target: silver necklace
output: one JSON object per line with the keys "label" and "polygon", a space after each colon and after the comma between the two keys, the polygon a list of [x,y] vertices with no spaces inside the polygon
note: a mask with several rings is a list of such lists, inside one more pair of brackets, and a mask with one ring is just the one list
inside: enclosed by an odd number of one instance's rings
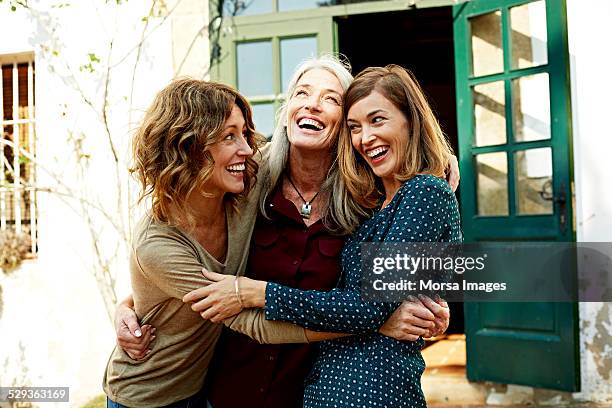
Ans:
{"label": "silver necklace", "polygon": [[301,207],[300,213],[301,217],[305,219],[309,219],[311,215],[312,209],[312,203],[316,198],[319,194],[320,190],[313,196],[311,200],[307,201],[302,195],[293,182],[290,176],[288,175],[287,174],[287,178],[289,182],[293,188],[297,193],[301,199],[304,203]]}

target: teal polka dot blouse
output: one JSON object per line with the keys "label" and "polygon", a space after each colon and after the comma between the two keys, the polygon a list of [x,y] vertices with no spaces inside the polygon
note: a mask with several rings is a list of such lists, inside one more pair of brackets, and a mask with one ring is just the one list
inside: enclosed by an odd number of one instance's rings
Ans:
{"label": "teal polka dot blouse", "polygon": [[366,242],[460,242],[462,238],[457,200],[446,181],[430,175],[418,175],[404,183],[387,206],[379,210],[369,219],[347,240],[341,254],[342,272],[338,287],[328,292],[300,290],[273,283],[267,284],[265,313],[268,320],[279,320],[291,322],[312,330],[353,333],[353,336],[319,343],[318,355],[305,385],[304,407],[426,407],[420,381],[425,366],[420,351],[423,345],[422,338],[414,342],[400,341],[378,334],[378,330],[398,305],[397,303],[367,302],[361,299],[360,244]]}

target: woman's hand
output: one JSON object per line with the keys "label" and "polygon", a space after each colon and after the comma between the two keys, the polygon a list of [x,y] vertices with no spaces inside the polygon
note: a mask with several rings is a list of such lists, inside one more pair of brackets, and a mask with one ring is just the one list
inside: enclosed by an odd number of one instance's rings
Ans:
{"label": "woman's hand", "polygon": [[447,178],[448,182],[451,187],[453,191],[456,191],[458,187],[460,179],[460,175],[457,157],[455,155],[451,155],[450,160]]}
{"label": "woman's hand", "polygon": [[423,305],[429,309],[433,313],[435,317],[434,322],[435,326],[426,337],[433,337],[438,336],[444,333],[448,328],[450,321],[450,310],[447,302],[442,299],[438,297],[435,301],[428,297],[427,296],[419,295],[419,299]]}
{"label": "woman's hand", "polygon": [[133,302],[131,296],[118,305],[115,312],[115,326],[118,346],[131,358],[135,360],[140,360],[150,353],[149,345],[151,341],[155,339],[155,334],[156,329],[150,325],[144,325],[140,328],[135,311],[133,309]]}
{"label": "woman's hand", "polygon": [[416,341],[420,337],[428,337],[431,332],[435,329],[435,314],[425,306],[422,302],[415,298],[411,300],[405,301],[396,309],[379,330],[380,334],[400,340]]}
{"label": "woman's hand", "polygon": [[183,297],[183,302],[188,303],[192,302],[192,310],[199,313],[203,319],[216,323],[240,313],[243,308],[241,301],[238,297],[236,292],[235,281],[236,277],[232,275],[228,275],[212,272],[202,269],[203,275],[213,283],[192,291]]}

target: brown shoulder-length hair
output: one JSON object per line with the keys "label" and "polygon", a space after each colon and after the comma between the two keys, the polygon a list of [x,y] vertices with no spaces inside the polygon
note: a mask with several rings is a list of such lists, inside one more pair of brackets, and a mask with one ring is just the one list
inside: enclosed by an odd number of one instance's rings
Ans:
{"label": "brown shoulder-length hair", "polygon": [[[191,193],[199,189],[205,194],[203,187],[212,174],[215,162],[208,148],[221,139],[225,121],[229,118],[234,105],[238,106],[244,117],[246,128],[246,141],[256,154],[258,143],[258,138],[255,133],[251,109],[245,98],[232,88],[223,84],[187,78],[175,80],[159,92],[144,116],[142,123],[133,139],[133,156],[134,164],[131,170],[142,185],[139,201],[151,197],[151,211],[154,219],[174,225],[183,224],[192,226],[195,220],[186,202]],[[246,168],[244,180],[245,190],[238,194],[227,193],[225,197],[235,210],[240,200],[247,195],[254,183],[258,167],[257,163],[250,156],[246,161]]]}
{"label": "brown shoulder-length hair", "polygon": [[345,124],[339,145],[339,165],[349,192],[359,204],[366,208],[373,208],[378,205],[383,193],[375,176],[367,162],[353,150],[350,133],[346,124],[346,117],[350,108],[356,103],[376,91],[393,103],[404,115],[408,123],[407,141],[400,167],[394,177],[402,183],[418,174],[429,174],[439,177],[443,177],[448,166],[452,150],[420,86],[411,72],[397,65],[388,65],[384,67],[373,67],[367,68],[357,75],[344,96],[343,108]]}

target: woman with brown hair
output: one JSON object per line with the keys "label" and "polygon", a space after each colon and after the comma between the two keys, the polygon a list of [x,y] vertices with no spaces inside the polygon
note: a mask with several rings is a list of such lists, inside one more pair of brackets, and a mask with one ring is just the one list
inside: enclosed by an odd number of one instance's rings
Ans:
{"label": "woman with brown hair", "polygon": [[[257,148],[250,107],[245,99],[233,89],[225,85],[190,79],[181,79],[171,83],[156,96],[133,140],[134,171],[141,185],[141,199],[150,199],[149,211],[134,228],[130,266],[135,312],[142,323],[156,327],[158,348],[153,349],[142,361],[135,362],[120,348],[115,348],[107,365],[104,382],[109,407],[188,407],[201,406],[206,403],[200,391],[222,326],[203,320],[182,302],[182,297],[190,291],[209,283],[201,274],[202,267],[223,274],[242,273],[246,266],[250,236],[255,221],[256,203],[246,203],[246,196],[253,187],[258,166],[252,157]],[[304,330],[288,324],[271,325],[256,310],[248,310],[224,322],[229,327],[268,342],[306,342]],[[239,218],[237,210],[240,205],[243,211]]]}
{"label": "woman with brown hair", "polygon": [[[357,76],[344,95],[344,113],[348,131],[341,134],[339,142],[339,166],[350,194],[361,207],[375,211],[348,239],[342,251],[342,275],[337,288],[327,292],[297,289],[276,283],[240,278],[242,293],[241,302],[248,307],[265,308],[266,319],[291,322],[311,330],[349,332],[357,335],[322,342],[312,370],[306,381],[303,407],[361,406],[368,407],[426,407],[419,380],[425,367],[420,351],[424,340],[405,342],[381,334],[378,330],[400,304],[396,303],[363,301],[361,297],[361,243],[370,242],[461,242],[461,235],[458,205],[452,190],[443,178],[451,156],[450,148],[420,87],[412,75],[399,66],[390,65],[383,68],[368,68]],[[204,289],[210,297],[223,290],[227,278],[210,272],[207,277],[218,282]]]}

